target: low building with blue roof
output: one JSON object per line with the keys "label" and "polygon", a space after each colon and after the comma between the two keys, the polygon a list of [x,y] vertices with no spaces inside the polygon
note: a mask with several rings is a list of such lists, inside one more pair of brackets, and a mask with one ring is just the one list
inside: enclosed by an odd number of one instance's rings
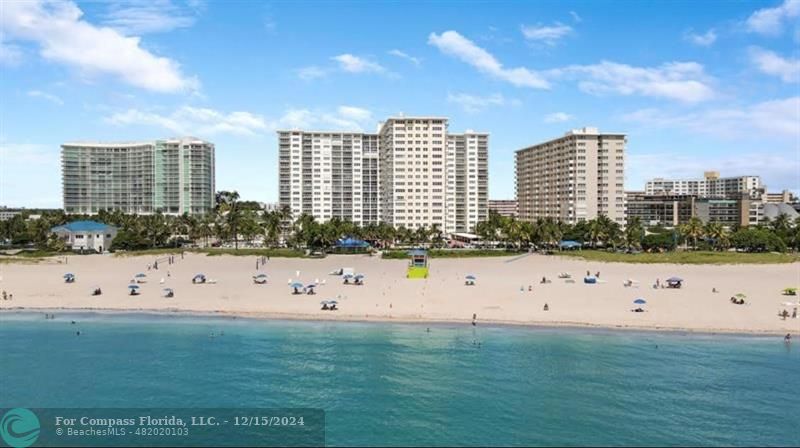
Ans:
{"label": "low building with blue roof", "polygon": [[101,253],[108,250],[111,246],[113,239],[117,234],[117,228],[100,222],[88,220],[82,221],[75,221],[62,225],[53,227],[50,231],[64,241],[67,248],[78,251],[95,251]]}

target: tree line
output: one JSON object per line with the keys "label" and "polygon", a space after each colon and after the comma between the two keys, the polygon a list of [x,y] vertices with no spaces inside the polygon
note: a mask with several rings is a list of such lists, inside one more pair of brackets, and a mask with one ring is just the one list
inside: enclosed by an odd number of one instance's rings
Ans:
{"label": "tree line", "polygon": [[[111,250],[135,250],[184,246],[190,244],[207,246],[228,244],[237,249],[242,245],[274,248],[284,246],[297,249],[330,250],[340,238],[353,237],[367,241],[375,247],[412,246],[447,247],[448,237],[438,226],[410,229],[402,227],[396,228],[384,223],[360,225],[334,217],[324,223],[305,213],[293,220],[289,209],[265,210],[253,201],[241,201],[237,192],[220,191],[216,197],[216,205],[212,212],[202,215],[133,215],[115,211],[100,211],[96,216],[68,215],[61,211],[42,212],[40,219],[29,220],[22,214],[0,223],[0,238],[4,244],[16,247],[32,246],[42,250],[59,251],[65,250],[63,242],[49,232],[52,227],[81,219],[92,219],[118,227],[118,233],[112,244]],[[485,244],[516,250],[528,250],[533,248],[560,249],[560,241],[571,240],[581,243],[583,247],[619,250],[671,251],[679,247],[707,250],[726,250],[730,248],[750,252],[800,250],[800,219],[793,223],[786,214],[756,226],[727,228],[716,222],[704,223],[696,217],[675,229],[656,227],[646,229],[638,218],[631,218],[625,227],[603,215],[572,225],[550,218],[541,218],[532,222],[501,216],[491,210],[488,219],[477,224],[474,231]]]}

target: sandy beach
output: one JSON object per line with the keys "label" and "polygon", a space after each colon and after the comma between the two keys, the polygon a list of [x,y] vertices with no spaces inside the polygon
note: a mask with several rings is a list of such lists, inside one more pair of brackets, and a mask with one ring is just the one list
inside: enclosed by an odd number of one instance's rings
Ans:
{"label": "sandy beach", "polygon": [[[428,280],[405,279],[406,261],[364,256],[329,256],[323,259],[273,258],[256,272],[256,257],[210,256],[188,253],[170,266],[162,255],[158,270],[146,270],[156,260],[156,256],[116,257],[110,255],[70,256],[67,263],[57,257],[38,264],[0,264],[0,289],[13,294],[13,300],[0,301],[0,310],[79,310],[177,312],[232,315],[261,318],[470,323],[475,312],[478,324],[492,323],[552,326],[585,326],[646,330],[780,334],[800,332],[800,318],[783,320],[777,315],[781,309],[794,310],[784,302],[797,303],[798,298],[781,295],[782,288],[800,284],[800,265],[686,265],[599,263],[551,256],[506,257],[432,260]],[[344,285],[341,278],[329,273],[347,266],[366,276],[363,286]],[[307,283],[320,282],[315,295],[293,295],[288,281]],[[653,289],[653,282],[675,276],[685,279],[682,289]],[[138,296],[128,295],[131,279],[139,272],[147,275]],[[320,301],[329,299],[338,300],[338,311],[322,311]],[[203,273],[216,284],[191,284],[195,273]],[[600,273],[599,284],[583,284],[585,272]],[[255,285],[251,277],[259,272],[268,274],[268,284]],[[745,305],[732,305],[729,298],[740,292],[747,296]],[[644,313],[632,313],[634,299],[645,298]],[[62,276],[68,272],[76,274],[76,283],[66,284]],[[465,276],[473,273],[477,278],[475,286],[465,286]],[[576,281],[570,284],[557,276],[566,271]],[[162,288],[173,288],[174,298],[162,297]],[[627,279],[639,280],[638,286],[624,287]],[[94,287],[102,288],[102,296],[91,296]],[[539,284],[544,275],[552,282]],[[542,310],[546,302],[550,311]]]}

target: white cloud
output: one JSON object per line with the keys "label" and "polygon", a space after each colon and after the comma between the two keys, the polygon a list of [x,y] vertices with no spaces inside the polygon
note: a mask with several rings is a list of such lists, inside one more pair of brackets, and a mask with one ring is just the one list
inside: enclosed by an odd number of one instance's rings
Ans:
{"label": "white cloud", "polygon": [[58,105],[62,105],[64,104],[63,100],[59,97],[55,95],[44,92],[37,90],[32,90],[27,92],[28,96],[36,98],[41,98],[56,104]]}
{"label": "white cloud", "polygon": [[572,33],[573,31],[572,27],[556,22],[554,25],[548,26],[541,25],[531,26],[522,25],[521,30],[525,38],[530,41],[540,41],[548,45],[554,45],[561,39]]}
{"label": "white cloud", "polygon": [[582,18],[574,11],[569,11],[569,13],[575,22],[578,23],[582,22]]}
{"label": "white cloud", "polygon": [[507,105],[518,106],[522,103],[519,100],[515,99],[508,100],[502,95],[498,93],[486,96],[473,95],[465,93],[448,93],[447,101],[461,106],[464,111],[470,113],[476,113],[489,107],[494,106],[503,106]]}
{"label": "white cloud", "polygon": [[684,35],[684,39],[693,44],[699,46],[707,47],[713,45],[717,38],[717,35],[714,29],[709,29],[706,33],[698,34],[692,31],[687,31]]}
{"label": "white cloud", "polygon": [[587,93],[599,95],[612,93],[623,95],[638,95],[665,98],[687,103],[694,103],[711,99],[715,94],[710,85],[711,78],[705,74],[703,66],[694,62],[670,62],[657,67],[638,67],[607,61],[603,61],[598,64],[590,65],[575,65],[549,71],[548,75],[555,78],[577,78],[579,88]]}
{"label": "white cloud", "polygon": [[774,52],[757,47],[749,47],[749,54],[751,62],[762,72],[769,75],[780,77],[784,82],[789,83],[800,81],[800,59],[792,58],[784,58]]}
{"label": "white cloud", "polygon": [[338,62],[340,69],[346,72],[353,73],[382,73],[386,72],[386,69],[380,65],[376,63],[360,57],[350,54],[342,54],[331,58],[331,59]]}
{"label": "white cloud", "polygon": [[18,46],[4,42],[2,35],[0,32],[0,65],[11,66],[15,66],[20,64],[22,60],[22,51]]}
{"label": "white cloud", "polygon": [[188,10],[178,6],[170,0],[130,0],[123,3],[110,3],[108,12],[102,16],[103,24],[117,30],[126,35],[165,32],[180,28],[191,27],[195,21],[195,16]]}
{"label": "white cloud", "polygon": [[6,38],[16,39],[36,42],[40,47],[40,54],[45,59],[65,64],[79,70],[82,75],[106,74],[114,76],[133,86],[159,92],[193,91],[199,88],[199,80],[183,75],[178,63],[168,58],[158,56],[140,47],[140,37],[127,37],[110,28],[96,26],[82,19],[83,13],[73,2],[46,2],[45,1],[4,2],[0,23]]}
{"label": "white cloud", "polygon": [[765,8],[757,10],[747,19],[746,24],[748,31],[770,36],[776,36],[781,34],[785,23],[790,23],[800,15],[800,0],[785,0],[781,5],[770,8]]}
{"label": "white cloud", "polygon": [[643,109],[624,115],[622,120],[656,128],[674,128],[685,129],[698,133],[707,134],[726,139],[756,138],[785,139],[797,141],[800,137],[800,97],[794,97],[767,101],[740,108],[713,108],[691,112],[667,112],[655,109]]}
{"label": "white cloud", "polygon": [[274,129],[309,129],[358,131],[362,131],[372,120],[372,112],[365,109],[353,106],[339,106],[335,112],[331,112],[322,110],[296,109],[290,109],[284,113],[284,115],[271,124]]}
{"label": "white cloud", "polygon": [[372,119],[372,114],[369,110],[357,107],[351,106],[340,106],[337,110],[340,116],[351,120],[360,121],[367,121]]}
{"label": "white cloud", "polygon": [[184,106],[169,115],[165,115],[132,109],[114,114],[106,119],[107,122],[116,125],[140,125],[160,128],[168,130],[178,135],[194,135],[202,137],[211,135],[226,134],[249,136],[268,131],[271,127],[262,116],[248,112],[237,111],[229,113],[224,113],[213,109]]}
{"label": "white cloud", "polygon": [[574,116],[563,112],[557,112],[546,115],[543,122],[550,123],[560,123],[570,121],[574,119]]}
{"label": "white cloud", "polygon": [[298,75],[301,79],[306,80],[311,80],[328,76],[328,71],[324,69],[317,66],[307,66],[309,67],[304,67],[297,70]]}
{"label": "white cloud", "polygon": [[388,52],[388,54],[404,59],[418,66],[420,65],[421,61],[419,58],[411,56],[406,53],[402,51],[397,49],[393,49]]}
{"label": "white cloud", "polygon": [[201,137],[224,134],[238,136],[251,136],[260,135],[280,129],[321,128],[359,130],[372,119],[372,113],[368,110],[359,107],[342,105],[335,112],[323,111],[314,111],[302,108],[287,109],[284,114],[276,119],[268,119],[261,115],[249,112],[239,111],[227,113],[207,108],[198,108],[190,106],[183,106],[169,114],[165,114],[135,109],[115,113],[104,120],[108,123],[121,126],[128,125],[145,126],[164,129],[178,135],[193,135]]}
{"label": "white cloud", "polygon": [[492,55],[455,31],[450,30],[438,35],[432,32],[429,36],[428,43],[436,47],[442,52],[458,59],[493,77],[510,83],[518,87],[526,87],[542,89],[549,89],[549,83],[539,74],[526,68],[519,67],[515,68],[506,68]]}

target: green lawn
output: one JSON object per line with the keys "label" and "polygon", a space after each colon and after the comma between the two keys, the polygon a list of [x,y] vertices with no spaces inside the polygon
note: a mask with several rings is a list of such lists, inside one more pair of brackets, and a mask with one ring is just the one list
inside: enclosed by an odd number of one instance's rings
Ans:
{"label": "green lawn", "polygon": [[592,250],[582,250],[580,251],[568,251],[556,252],[557,255],[594,261],[607,262],[640,263],[705,264],[770,264],[800,262],[800,254],[790,253],[738,253],[734,252],[686,251],[681,251],[662,253],[651,253],[629,254]]}
{"label": "green lawn", "polygon": [[131,256],[157,255],[180,254],[181,252],[206,254],[208,256],[230,255],[235,256],[266,256],[280,258],[299,258],[305,256],[304,252],[299,250],[282,248],[271,249],[263,248],[256,249],[252,248],[242,248],[237,250],[232,248],[205,248],[201,249],[161,248],[156,249],[150,249],[134,251],[117,252],[113,255],[122,257]]}
{"label": "green lawn", "polygon": [[[428,251],[429,258],[467,258],[486,257],[509,256],[519,255],[527,252],[521,252],[501,250],[467,249],[447,250],[449,249],[433,249]],[[382,258],[387,259],[409,259],[408,250],[387,250],[382,253]]]}

